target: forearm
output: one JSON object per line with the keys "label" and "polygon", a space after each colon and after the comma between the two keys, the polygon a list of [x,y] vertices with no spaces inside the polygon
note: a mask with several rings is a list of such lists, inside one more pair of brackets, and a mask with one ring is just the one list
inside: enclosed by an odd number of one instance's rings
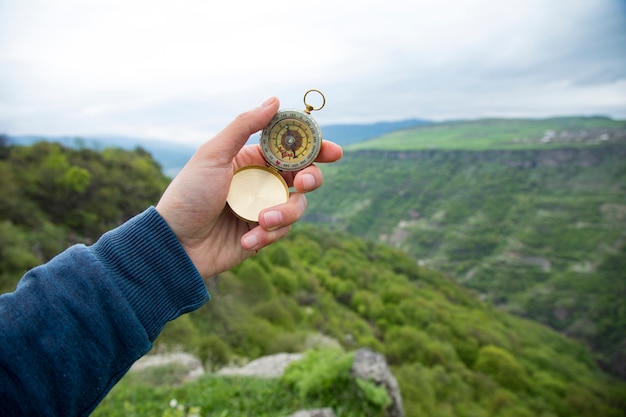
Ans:
{"label": "forearm", "polygon": [[200,306],[209,299],[202,280],[173,235],[154,209],[149,209],[119,228],[107,233],[92,247],[78,245],[69,249],[48,263],[29,272],[20,282],[15,292],[0,296],[0,400],[5,408],[31,415],[86,415],[92,410],[135,361],[147,352],[166,322]]}

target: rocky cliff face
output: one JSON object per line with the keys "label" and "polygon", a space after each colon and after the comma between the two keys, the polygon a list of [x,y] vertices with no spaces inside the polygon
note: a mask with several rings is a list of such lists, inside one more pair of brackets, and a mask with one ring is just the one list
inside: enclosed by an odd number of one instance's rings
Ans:
{"label": "rocky cliff face", "polygon": [[546,166],[555,167],[567,165],[573,166],[591,167],[601,165],[608,155],[618,155],[626,157],[626,147],[622,146],[606,145],[593,148],[589,147],[571,148],[515,150],[496,150],[476,151],[454,150],[438,150],[398,151],[384,151],[378,150],[356,151],[346,157],[368,155],[387,160],[413,160],[417,161],[430,160],[435,157],[452,160],[462,157],[465,162],[493,162],[516,168],[530,168]]}

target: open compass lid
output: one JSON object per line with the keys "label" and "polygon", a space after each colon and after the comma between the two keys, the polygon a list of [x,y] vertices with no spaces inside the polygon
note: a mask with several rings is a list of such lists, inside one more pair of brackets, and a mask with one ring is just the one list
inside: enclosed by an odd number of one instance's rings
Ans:
{"label": "open compass lid", "polygon": [[280,174],[275,169],[264,166],[251,165],[242,168],[236,171],[233,177],[227,198],[227,202],[233,212],[242,219],[249,222],[258,222],[260,212],[266,208],[280,204],[286,203],[289,197],[289,189],[287,184]]}

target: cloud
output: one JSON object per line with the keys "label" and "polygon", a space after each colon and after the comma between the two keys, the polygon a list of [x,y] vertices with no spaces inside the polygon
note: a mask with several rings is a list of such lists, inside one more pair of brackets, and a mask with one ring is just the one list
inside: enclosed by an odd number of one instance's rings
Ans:
{"label": "cloud", "polygon": [[71,134],[129,134],[195,141],[217,131],[238,113],[258,104],[270,95],[279,95],[284,107],[302,107],[302,94],[311,87],[324,90],[328,105],[316,116],[321,123],[366,122],[414,117],[439,119],[493,116],[548,116],[558,114],[604,114],[626,118],[626,55],[621,51],[626,43],[626,7],[618,0],[512,0],[505,2],[494,0],[401,0],[346,2],[319,0],[315,2],[278,1],[274,2],[236,1],[216,3],[197,0],[118,1],[40,0],[33,2],[6,0],[0,3],[0,130],[10,133]]}

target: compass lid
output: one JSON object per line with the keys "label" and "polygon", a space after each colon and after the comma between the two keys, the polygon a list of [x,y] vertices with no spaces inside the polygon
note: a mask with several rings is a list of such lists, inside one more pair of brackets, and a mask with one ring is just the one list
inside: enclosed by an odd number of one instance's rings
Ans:
{"label": "compass lid", "polygon": [[249,222],[258,222],[258,218],[261,211],[267,208],[280,204],[286,203],[289,197],[289,189],[287,184],[281,175],[274,169],[265,166],[251,165],[242,168],[236,171],[233,177],[227,198],[227,202],[233,212],[240,218]]}

